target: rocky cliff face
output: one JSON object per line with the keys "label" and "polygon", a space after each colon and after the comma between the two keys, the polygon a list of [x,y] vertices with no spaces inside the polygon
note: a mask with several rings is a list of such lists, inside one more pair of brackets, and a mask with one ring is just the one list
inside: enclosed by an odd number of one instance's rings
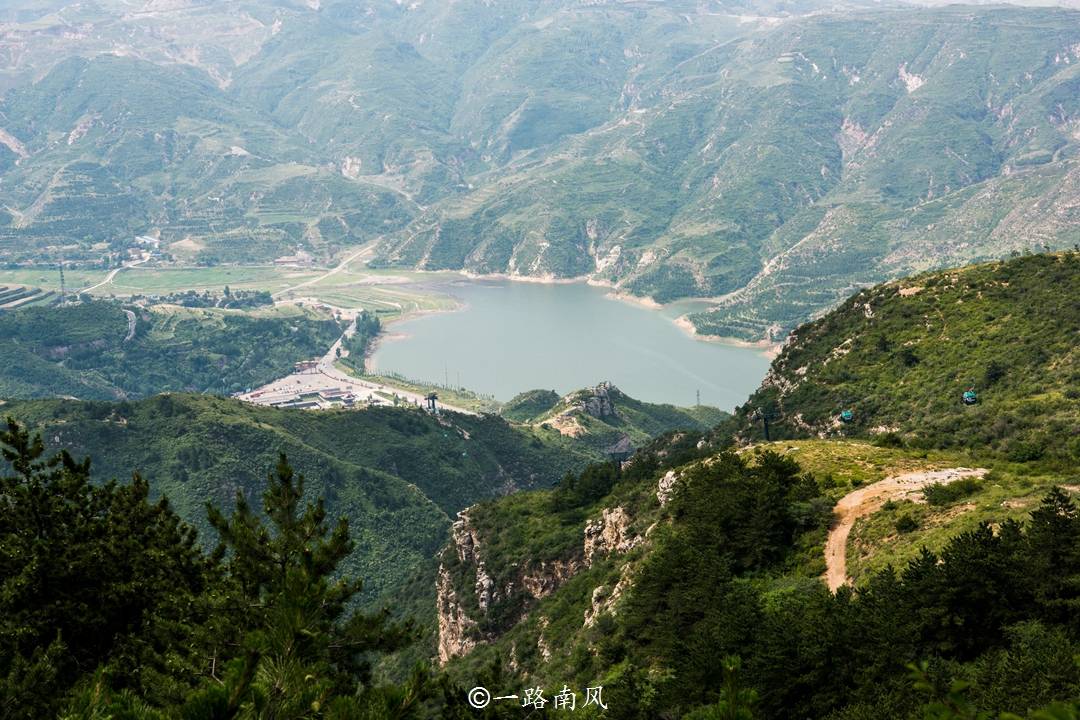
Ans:
{"label": "rocky cliff face", "polygon": [[585,415],[601,420],[611,421],[619,419],[615,401],[620,392],[615,386],[606,381],[596,386],[574,392],[562,398],[560,402],[561,409],[545,421],[566,436],[579,437],[588,433],[587,424],[581,421]]}
{"label": "rocky cliff face", "polygon": [[595,387],[577,394],[571,401],[571,410],[577,410],[599,419],[618,417],[614,401],[614,395],[619,392],[615,386],[608,382],[603,382]]}
{"label": "rocky cliff face", "polygon": [[601,518],[586,525],[584,531],[584,556],[586,565],[591,566],[594,558],[609,555],[614,552],[624,553],[640,544],[642,540],[641,536],[631,535],[629,530],[630,522],[630,517],[623,507],[617,507],[613,509],[603,509]]}
{"label": "rocky cliff face", "polygon": [[674,495],[677,487],[678,477],[674,470],[670,470],[659,480],[656,495],[661,507],[665,507]]}
{"label": "rocky cliff face", "polygon": [[458,519],[452,526],[452,536],[455,548],[459,561],[465,564],[474,566],[476,576],[475,591],[479,608],[485,612],[491,604],[499,599],[500,595],[493,580],[488,573],[483,559],[480,554],[480,545],[477,533],[470,523],[466,512],[461,512]]}
{"label": "rocky cliff face", "polygon": [[[436,603],[438,622],[437,652],[439,664],[443,665],[452,658],[467,654],[479,641],[479,623],[467,613],[463,600],[457,593],[452,576],[445,563],[440,563],[436,585]],[[452,526],[452,546],[459,562],[472,569],[475,574],[475,590],[477,603],[484,612],[497,597],[494,582],[487,573],[481,555],[481,547],[475,528],[470,524],[468,514],[464,511],[458,514],[458,519]]]}
{"label": "rocky cliff face", "polygon": [[575,558],[567,560],[542,561],[522,574],[521,583],[524,590],[534,599],[540,599],[550,594],[572,577],[582,566],[580,561]]}
{"label": "rocky cliff face", "polygon": [[[563,558],[524,563],[513,579],[500,588],[487,568],[479,534],[466,511],[461,512],[452,529],[452,545],[446,552],[454,552],[440,567],[436,585],[438,625],[438,660],[440,664],[469,653],[478,643],[494,640],[495,636],[482,630],[483,619],[496,604],[514,601],[521,604],[509,615],[524,618],[534,603],[550,595],[578,573],[590,567],[601,558],[628,552],[643,542],[645,538],[631,531],[632,519],[624,507],[604,508],[599,518],[587,523],[583,529],[581,544]],[[592,608],[586,613],[585,622],[590,625],[602,612],[609,611],[630,582],[628,568],[624,568],[622,578],[612,587],[600,586],[594,590]],[[471,585],[475,598],[460,596],[460,590]]]}
{"label": "rocky cliff face", "polygon": [[616,604],[623,594],[629,587],[632,581],[630,565],[625,565],[617,583],[613,586],[601,585],[594,588],[591,598],[591,606],[585,612],[583,627],[592,627],[600,616],[605,613],[616,613]]}
{"label": "rocky cliff face", "polygon": [[438,627],[437,653],[439,664],[443,665],[452,658],[467,654],[476,645],[475,632],[478,624],[464,612],[456,592],[450,575],[444,566],[440,564],[437,580],[437,605]]}

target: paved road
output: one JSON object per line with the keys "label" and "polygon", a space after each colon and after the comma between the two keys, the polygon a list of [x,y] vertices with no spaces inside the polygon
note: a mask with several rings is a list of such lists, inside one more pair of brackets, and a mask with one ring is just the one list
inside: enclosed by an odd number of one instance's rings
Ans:
{"label": "paved road", "polygon": [[135,335],[137,319],[135,313],[130,310],[124,309],[123,311],[127,316],[127,322],[128,328],[126,336],[123,341],[125,343],[129,342]]}
{"label": "paved road", "polygon": [[148,262],[149,258],[144,258],[140,260],[128,262],[119,267],[112,270],[108,273],[104,280],[94,285],[76,291],[76,294],[87,293],[112,282],[116,275],[123,270]]}
{"label": "paved road", "polygon": [[321,275],[298,284],[273,293],[273,297],[277,297],[290,292],[310,286],[341,272],[351,263],[362,256],[372,254],[376,245],[382,239],[380,237],[367,244],[349,256],[336,266]]}

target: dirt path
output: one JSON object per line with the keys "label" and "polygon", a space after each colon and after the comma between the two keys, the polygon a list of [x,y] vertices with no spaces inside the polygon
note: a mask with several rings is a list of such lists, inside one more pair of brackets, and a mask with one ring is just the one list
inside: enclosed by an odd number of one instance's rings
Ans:
{"label": "dirt path", "polygon": [[382,237],[382,235],[363,246],[343,260],[337,265],[316,277],[287,288],[275,292],[271,295],[276,298],[291,292],[310,286],[335,275],[341,272],[349,266],[349,264],[362,257],[368,257],[373,254],[375,248]]}
{"label": "dirt path", "polygon": [[834,592],[848,581],[846,570],[846,555],[848,538],[856,521],[875,512],[888,500],[909,499],[927,485],[938,483],[948,483],[965,477],[981,477],[987,473],[987,469],[957,468],[907,473],[891,477],[855,490],[842,498],[833,509],[838,521],[829,533],[825,549],[826,569],[825,579],[830,590]]}

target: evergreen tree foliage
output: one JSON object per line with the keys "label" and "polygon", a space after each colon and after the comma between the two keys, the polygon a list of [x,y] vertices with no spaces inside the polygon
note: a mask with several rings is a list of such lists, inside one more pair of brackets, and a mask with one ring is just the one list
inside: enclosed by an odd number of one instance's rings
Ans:
{"label": "evergreen tree foliage", "polygon": [[[322,500],[304,502],[304,478],[295,474],[282,454],[262,499],[266,524],[239,493],[231,517],[208,505],[209,520],[221,538],[215,557],[221,557],[233,594],[228,611],[235,628],[243,628],[239,641],[240,653],[234,653],[225,683],[202,692],[192,703],[207,711],[190,717],[241,717],[264,718],[295,717],[372,717],[405,718],[413,715],[427,691],[422,668],[404,688],[378,688],[371,685],[371,660],[378,654],[399,649],[414,637],[410,626],[390,624],[387,613],[372,615],[348,612],[349,603],[362,588],[359,580],[336,577],[338,567],[353,547],[345,517],[330,526]],[[225,636],[219,650],[226,657],[233,639]]]}
{"label": "evergreen tree foliage", "polygon": [[207,589],[209,564],[195,544],[195,533],[178,519],[164,500],[151,504],[147,483],[136,474],[128,485],[112,482],[97,486],[90,483],[90,460],[76,461],[64,451],[46,459],[42,440],[10,420],[0,436],[0,448],[12,471],[0,477],[0,664],[0,718],[48,717],[82,674],[103,665],[115,685],[155,695],[174,689],[159,676],[166,671],[182,677],[188,668],[185,647],[190,622],[198,619],[195,599]]}

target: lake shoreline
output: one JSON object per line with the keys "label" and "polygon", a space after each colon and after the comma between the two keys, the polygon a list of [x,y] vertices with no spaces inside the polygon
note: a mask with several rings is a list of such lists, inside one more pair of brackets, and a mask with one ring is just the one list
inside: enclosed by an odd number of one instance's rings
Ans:
{"label": "lake shoreline", "polygon": [[[447,357],[451,376],[461,377],[464,386],[504,402],[515,394],[533,387],[554,387],[567,391],[609,379],[642,400],[688,406],[699,391],[703,402],[719,407],[735,406],[758,385],[767,371],[770,347],[766,344],[698,335],[676,313],[687,311],[683,303],[665,306],[650,299],[631,296],[599,283],[581,280],[539,281],[487,275],[474,277],[461,272],[441,282],[423,282],[428,291],[454,297],[455,308],[413,312],[384,323],[383,331],[367,347],[365,366],[370,373],[394,373],[438,385],[443,379]],[[468,317],[407,326],[399,323],[429,315],[459,315],[461,309],[472,309]],[[567,289],[555,291],[540,287],[556,285]]]}
{"label": "lake shoreline", "polygon": [[[655,311],[662,311],[670,305],[661,303],[650,296],[638,296],[618,289],[612,281],[585,276],[570,278],[539,277],[515,275],[504,273],[479,274],[461,270],[456,273],[471,281],[482,282],[486,280],[516,282],[540,285],[565,285],[580,284],[610,290],[604,296],[609,299],[638,307]],[[668,319],[692,338],[698,341],[756,350],[771,360],[778,356],[784,344],[764,339],[756,341],[751,341],[729,336],[709,335],[700,333],[689,319],[687,314]],[[711,298],[688,298],[695,301],[710,302]]]}
{"label": "lake shoreline", "polygon": [[391,331],[394,325],[423,317],[459,312],[468,309],[468,303],[449,295],[456,305],[452,308],[418,310],[402,313],[391,319],[384,321],[380,320],[380,328],[378,333],[368,341],[364,356],[364,372],[374,372],[379,369],[373,357],[381,345],[385,340],[391,342],[405,340],[411,337],[409,333],[398,331]]}
{"label": "lake shoreline", "polygon": [[713,342],[726,345],[757,350],[771,360],[778,356],[785,343],[766,340],[751,341],[727,336],[705,335],[698,332],[696,327],[686,314],[673,319],[674,324],[695,340],[706,342]]}

